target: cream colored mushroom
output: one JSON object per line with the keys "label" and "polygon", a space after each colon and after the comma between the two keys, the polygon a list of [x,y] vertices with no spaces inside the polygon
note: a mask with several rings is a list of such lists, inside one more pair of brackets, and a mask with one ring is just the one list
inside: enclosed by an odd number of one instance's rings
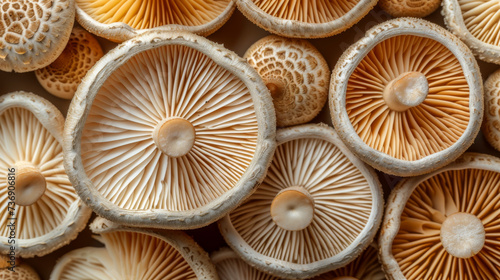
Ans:
{"label": "cream colored mushroom", "polygon": [[485,108],[484,120],[482,124],[482,131],[485,137],[490,144],[496,149],[500,151],[500,70],[498,70],[490,75],[484,84]]}
{"label": "cream colored mushroom", "polygon": [[9,267],[2,267],[0,270],[0,279],[5,280],[40,280],[40,278],[36,271],[30,266],[26,264],[21,264],[17,265],[13,268],[9,270]]}
{"label": "cream colored mushroom", "polygon": [[89,226],[93,233],[100,235],[96,237],[105,247],[86,247],[74,250],[64,255],[59,259],[50,276],[50,280],[117,279],[182,280],[218,280],[217,272],[207,253],[188,236],[181,231],[150,231],[123,227],[99,217]]}
{"label": "cream colored mushroom", "polygon": [[53,62],[63,50],[69,38],[75,17],[75,11],[74,0],[54,0],[50,1],[28,0],[11,0],[0,2],[1,15],[0,20],[0,70],[5,71],[26,72],[35,70],[46,66]]}
{"label": "cream colored mushroom", "polygon": [[104,56],[87,75],[79,87],[70,107],[65,129],[65,150],[68,155],[65,160],[72,181],[78,193],[98,214],[117,222],[133,226],[171,228],[195,228],[214,222],[232,209],[251,193],[256,185],[262,180],[275,148],[275,115],[270,95],[257,73],[236,54],[199,36],[182,32],[151,32],[137,37],[119,46]]}
{"label": "cream colored mushroom", "polygon": [[70,182],[63,166],[62,136],[64,123],[64,119],[57,108],[44,99],[33,94],[22,92],[14,92],[0,97],[0,156],[0,202],[6,207],[0,216],[0,252],[7,255],[13,246],[17,257],[41,256],[49,253],[72,241],[84,227],[90,216],[91,212],[79,199]]}
{"label": "cream colored mushroom", "polygon": [[280,278],[270,275],[264,272],[258,270],[250,265],[244,261],[235,253],[231,249],[227,248],[223,248],[211,254],[211,259],[215,266],[218,274],[221,280],[236,280],[234,279],[243,280],[279,280]]}
{"label": "cream colored mushroom", "polygon": [[164,0],[160,1],[150,0],[76,0],[76,19],[86,29],[92,33],[116,42],[122,42],[135,36],[153,30],[157,31],[162,30],[186,31],[205,36],[210,35],[221,27],[231,16],[236,6],[233,0]]}
{"label": "cream colored mushroom", "polygon": [[385,173],[401,176],[410,176],[429,172],[445,165],[463,153],[472,143],[479,130],[483,112],[482,89],[481,77],[478,66],[471,52],[460,40],[439,26],[420,19],[400,18],[382,23],[369,30],[367,35],[349,48],[340,59],[332,73],[329,99],[332,121],[341,138],[352,151],[364,161]]}
{"label": "cream colored mushroom", "polygon": [[500,247],[498,243],[498,229],[500,225],[500,217],[498,203],[500,199],[500,159],[488,155],[467,153],[451,164],[429,174],[403,180],[391,194],[387,207],[379,243],[381,248],[381,259],[389,279],[500,279]]}
{"label": "cream colored mushroom", "polygon": [[438,9],[441,3],[441,0],[406,0],[402,1],[394,0],[380,0],[378,3],[381,8],[394,17],[416,17],[421,18],[425,17],[429,15]]}
{"label": "cream colored mushroom", "polygon": [[260,27],[275,34],[287,37],[302,38],[320,38],[332,36],[341,32],[349,28],[363,18],[376,4],[376,0],[333,1],[323,0],[301,0],[297,1],[293,0],[278,1],[268,0],[236,0],[239,10],[251,21]]}
{"label": "cream colored mushroom", "polygon": [[75,27],[71,33],[69,40],[64,50],[56,60],[48,66],[35,71],[38,82],[50,93],[58,97],[66,99],[71,99],[81,81],[89,69],[103,56],[103,52],[97,40],[92,35],[81,28]]}
{"label": "cream colored mushroom", "polygon": [[246,52],[244,56],[250,65],[255,68],[264,81],[271,94],[276,113],[277,125],[281,127],[305,123],[311,121],[322,109],[327,99],[329,80],[329,68],[321,53],[311,44],[305,40],[289,39],[276,36],[267,36],[254,43]]}
{"label": "cream colored mushroom", "polygon": [[314,125],[310,124],[278,130],[277,136],[278,146],[266,177],[263,182],[251,197],[219,222],[221,232],[230,247],[247,262],[258,269],[277,276],[287,278],[308,278],[343,266],[356,258],[372,241],[380,223],[383,209],[382,191],[374,171],[353,155],[341,141],[333,129],[325,125]]}

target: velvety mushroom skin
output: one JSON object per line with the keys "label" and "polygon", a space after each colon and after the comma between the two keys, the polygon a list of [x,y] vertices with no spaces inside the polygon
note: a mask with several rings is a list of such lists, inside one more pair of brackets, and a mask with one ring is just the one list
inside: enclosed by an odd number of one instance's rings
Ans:
{"label": "velvety mushroom skin", "polygon": [[422,18],[428,16],[439,8],[441,1],[437,0],[406,0],[402,1],[396,0],[381,0],[377,2],[381,8],[394,17],[415,17]]}
{"label": "velvety mushroom skin", "polygon": [[221,280],[236,280],[234,279],[243,280],[280,280],[280,278],[270,275],[251,266],[240,258],[235,252],[228,248],[223,248],[211,254],[211,259],[215,266],[218,274]]}
{"label": "velvety mushroom skin", "polygon": [[479,68],[470,50],[457,38],[439,26],[420,19],[400,18],[382,23],[369,30],[366,36],[349,48],[341,57],[332,73],[329,98],[330,110],[333,124],[344,142],[357,156],[377,169],[392,175],[409,176],[426,173],[446,165],[465,151],[472,143],[479,130],[483,112],[482,86]]}
{"label": "velvety mushroom skin", "polygon": [[486,81],[484,85],[485,107],[484,120],[482,126],[482,130],[483,134],[489,143],[496,149],[500,151],[500,70],[498,70],[490,75]]}

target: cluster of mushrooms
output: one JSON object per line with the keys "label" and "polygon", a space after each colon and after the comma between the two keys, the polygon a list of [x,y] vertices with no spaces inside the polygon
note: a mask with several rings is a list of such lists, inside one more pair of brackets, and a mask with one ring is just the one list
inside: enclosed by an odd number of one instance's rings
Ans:
{"label": "cluster of mushrooms", "polygon": [[[58,98],[71,100],[67,115],[38,94],[20,90],[0,95],[0,203],[0,279],[42,279],[24,260],[45,256],[72,242],[87,226],[101,246],[77,248],[62,255],[50,274],[50,280],[121,279],[208,279],[233,280],[295,279],[366,280],[398,279],[500,279],[500,158],[491,155],[467,152],[479,133],[500,152],[500,69],[483,82],[477,59],[500,65],[500,2],[468,0],[379,0],[378,5],[394,18],[374,26],[342,53],[333,69],[308,39],[334,36],[356,24],[376,6],[377,0],[334,1],[320,0],[50,0],[8,0],[0,3],[0,70],[10,72],[33,72],[43,89]],[[249,47],[243,57],[204,37],[214,33],[228,21],[236,8],[253,23],[271,33]],[[216,222],[227,246],[209,254],[182,230],[201,228]],[[446,29],[424,19],[441,5]],[[334,127],[314,121],[326,105]],[[399,180],[395,189],[385,188],[385,203],[381,181],[384,175]],[[96,36],[118,43],[110,51],[103,51]],[[15,230],[8,224],[15,215]]]}

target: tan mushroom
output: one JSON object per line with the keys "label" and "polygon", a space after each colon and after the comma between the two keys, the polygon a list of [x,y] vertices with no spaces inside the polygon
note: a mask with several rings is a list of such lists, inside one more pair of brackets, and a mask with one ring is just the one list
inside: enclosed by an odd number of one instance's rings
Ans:
{"label": "tan mushroom", "polygon": [[441,0],[406,0],[402,1],[396,0],[380,0],[378,3],[381,8],[394,17],[417,17],[421,18],[425,17],[429,15],[438,9],[441,3]]}
{"label": "tan mushroom", "polygon": [[0,267],[0,279],[5,280],[40,280],[40,278],[36,271],[30,266],[27,264],[23,263],[15,266],[16,267],[4,266]]}
{"label": "tan mushroom", "polygon": [[35,70],[46,66],[53,62],[63,50],[69,38],[75,17],[75,11],[74,0],[54,0],[50,1],[28,0],[10,0],[0,2],[1,17],[0,18],[0,70],[5,71],[26,72]]}
{"label": "tan mushroom", "polygon": [[391,194],[387,207],[379,243],[381,248],[381,259],[389,279],[500,279],[500,251],[498,229],[500,225],[499,203],[500,199],[500,159],[488,155],[467,153],[453,163],[430,174],[403,180]]}
{"label": "tan mushroom", "polygon": [[[44,99],[33,94],[22,92],[15,92],[0,97],[0,156],[0,203],[6,207],[0,216],[0,253],[5,254],[10,253],[11,247],[15,247],[16,256],[21,257],[41,256],[49,253],[72,241],[84,227],[90,216],[91,212],[79,199],[70,182],[63,166],[62,138],[64,119],[57,108]],[[15,222],[10,218],[16,218]]]}
{"label": "tan mushroom", "polygon": [[321,38],[335,35],[349,28],[363,18],[376,4],[376,0],[333,1],[323,0],[287,0],[283,1],[263,0],[236,0],[239,10],[251,21],[260,27],[268,31],[285,37],[306,38]]}
{"label": "tan mushroom", "polygon": [[311,44],[304,40],[283,38],[278,36],[267,36],[254,43],[246,52],[244,56],[250,65],[255,68],[264,81],[271,94],[276,113],[277,125],[281,127],[305,123],[311,121],[322,109],[327,99],[329,80],[329,68],[321,53]]}
{"label": "tan mushroom", "polygon": [[500,70],[498,70],[490,75],[484,84],[485,107],[484,120],[482,126],[482,130],[485,137],[490,144],[496,149],[500,151]]}
{"label": "tan mushroom", "polygon": [[353,45],[344,53],[333,71],[330,89],[330,110],[333,123],[341,138],[352,151],[363,160],[379,170],[393,175],[408,176],[429,172],[445,165],[463,153],[472,143],[479,130],[483,112],[482,86],[479,68],[471,52],[460,40],[439,26],[420,19],[408,18],[399,18],[382,23],[371,29],[366,36]]}
{"label": "tan mushroom", "polygon": [[343,266],[356,258],[372,241],[380,223],[383,209],[382,191],[374,171],[353,155],[341,141],[333,129],[325,125],[314,125],[310,124],[282,129],[277,132],[278,146],[264,182],[259,187],[251,197],[219,222],[221,232],[228,244],[246,261],[260,270],[280,277],[291,278],[308,278]]}
{"label": "tan mushroom", "polygon": [[123,227],[99,217],[94,220],[90,227],[93,233],[100,235],[96,237],[105,247],[85,247],[71,251],[59,259],[50,276],[50,280],[76,280],[99,279],[136,279],[159,280],[218,280],[217,273],[207,253],[188,236],[180,231],[150,231]]}
{"label": "tan mushroom", "polygon": [[116,42],[122,42],[135,36],[151,30],[166,30],[185,31],[207,36],[219,29],[231,16],[236,6],[233,0],[164,0],[160,1],[150,0],[76,0],[76,19],[87,30],[97,35]]}
{"label": "tan mushroom", "polygon": [[38,82],[50,93],[58,97],[66,99],[71,99],[82,79],[90,68],[103,56],[103,52],[97,40],[92,35],[81,28],[75,27],[71,33],[69,40],[64,50],[56,60],[48,66],[35,71]]}
{"label": "tan mushroom", "polygon": [[218,274],[221,280],[236,280],[234,279],[243,280],[279,280],[280,278],[270,275],[264,272],[260,271],[255,268],[251,266],[240,258],[235,252],[228,248],[223,248],[211,254],[211,259],[215,266]]}
{"label": "tan mushroom", "polygon": [[275,148],[275,115],[270,96],[258,74],[237,55],[202,37],[182,32],[152,32],[137,37],[120,45],[102,58],[87,75],[79,87],[70,107],[65,128],[65,160],[71,180],[80,196],[99,214],[111,220],[132,226],[174,228],[195,228],[214,222],[232,209],[251,193],[256,185],[262,180]]}

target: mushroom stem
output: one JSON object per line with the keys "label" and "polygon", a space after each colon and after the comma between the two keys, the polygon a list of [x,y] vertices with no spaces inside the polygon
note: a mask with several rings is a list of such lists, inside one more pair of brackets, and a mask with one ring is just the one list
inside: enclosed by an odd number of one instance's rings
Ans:
{"label": "mushroom stem", "polygon": [[190,152],[194,144],[196,133],[192,124],[188,121],[182,118],[167,118],[158,124],[153,131],[153,139],[158,148],[165,154],[170,157],[175,158],[183,156]]}
{"label": "mushroom stem", "polygon": [[462,212],[457,212],[447,217],[442,225],[440,234],[441,242],[446,251],[451,255],[458,258],[468,258],[473,256],[479,252],[483,247],[485,243],[485,230],[481,220],[474,215]]}
{"label": "mushroom stem", "polygon": [[15,168],[15,185],[14,183],[15,203],[18,205],[24,206],[28,206],[33,204],[40,199],[45,192],[46,188],[46,182],[45,178],[39,170],[30,164],[22,162],[20,163],[16,163]]}
{"label": "mushroom stem", "polygon": [[425,100],[429,91],[429,86],[425,75],[419,72],[405,72],[387,84],[384,90],[383,95],[384,100],[389,108],[395,111],[402,112],[408,110],[409,108],[417,106]]}
{"label": "mushroom stem", "polygon": [[312,222],[314,214],[314,199],[305,188],[301,187],[293,186],[282,190],[276,195],[271,204],[271,215],[274,222],[283,229],[291,231],[298,231],[304,229]]}
{"label": "mushroom stem", "polygon": [[272,100],[279,99],[282,97],[286,90],[284,85],[282,81],[268,81],[266,84],[266,86],[270,92],[271,96],[274,99]]}
{"label": "mushroom stem", "polygon": [[71,48],[68,47],[67,46],[55,61],[51,63],[51,67],[56,69],[60,69],[65,68],[71,64],[71,56],[72,58]]}

